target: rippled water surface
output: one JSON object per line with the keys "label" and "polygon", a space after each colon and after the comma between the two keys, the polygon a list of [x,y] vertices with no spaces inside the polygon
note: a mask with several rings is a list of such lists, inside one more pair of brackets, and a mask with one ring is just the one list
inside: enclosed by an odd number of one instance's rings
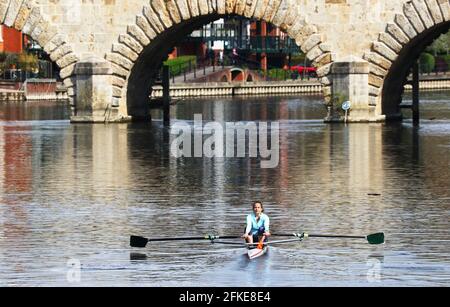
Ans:
{"label": "rippled water surface", "polygon": [[[398,124],[378,124],[328,125],[323,123],[324,112],[320,97],[224,99],[183,101],[172,108],[173,123],[184,121],[192,123],[194,113],[202,113],[205,121],[215,120],[221,122],[278,121],[280,125],[280,156],[278,168],[261,170],[258,158],[175,158],[170,155],[170,141],[174,138],[158,119],[151,124],[76,125],[68,123],[68,107],[49,103],[37,105],[0,104],[0,285],[47,286],[51,285],[116,286],[225,286],[395,285],[422,286],[450,285],[450,233],[449,229],[450,193],[450,92],[425,93],[422,97],[422,122],[419,129],[413,128],[408,120]],[[366,234],[384,230],[387,240],[385,245],[371,246],[360,240],[342,240],[311,238],[303,242],[273,247],[266,256],[249,262],[243,248],[198,242],[152,243],[145,249],[129,248],[129,235],[134,234],[150,237],[216,234],[241,234],[252,200],[256,199],[262,200],[270,217],[273,232],[299,232],[343,234]]]}

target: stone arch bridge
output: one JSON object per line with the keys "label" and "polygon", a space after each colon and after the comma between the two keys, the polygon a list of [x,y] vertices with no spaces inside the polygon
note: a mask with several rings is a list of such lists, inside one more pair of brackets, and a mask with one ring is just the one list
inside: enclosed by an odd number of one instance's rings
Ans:
{"label": "stone arch bridge", "polygon": [[338,121],[342,118],[338,110],[343,98],[353,102],[349,121],[381,121],[400,118],[399,105],[406,80],[412,66],[426,46],[443,33],[449,31],[450,19],[450,0],[205,0],[0,0],[0,23],[21,30],[39,43],[61,69],[61,76],[68,89],[73,109],[72,122],[103,122],[107,112],[110,121],[149,119],[149,107],[148,99],[156,71],[176,42],[196,28],[224,16],[236,15],[270,22],[286,31],[296,42],[318,68],[318,74],[323,86],[324,102],[328,109],[328,121]]}

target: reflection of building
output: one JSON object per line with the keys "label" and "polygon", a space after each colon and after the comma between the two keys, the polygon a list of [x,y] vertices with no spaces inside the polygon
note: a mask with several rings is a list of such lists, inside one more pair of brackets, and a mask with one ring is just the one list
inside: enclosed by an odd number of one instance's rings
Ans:
{"label": "reflection of building", "polygon": [[172,58],[184,55],[196,55],[199,60],[211,60],[213,59],[217,62],[221,62],[223,58],[227,59],[231,62],[255,69],[267,70],[269,66],[280,68],[288,64],[291,54],[298,54],[300,51],[296,43],[277,27],[264,21],[256,21],[238,17],[233,18],[221,19],[206,25],[200,29],[196,30],[177,45],[170,57]]}
{"label": "reflection of building", "polygon": [[22,53],[27,42],[26,37],[20,32],[15,29],[4,26],[0,26],[0,52]]}

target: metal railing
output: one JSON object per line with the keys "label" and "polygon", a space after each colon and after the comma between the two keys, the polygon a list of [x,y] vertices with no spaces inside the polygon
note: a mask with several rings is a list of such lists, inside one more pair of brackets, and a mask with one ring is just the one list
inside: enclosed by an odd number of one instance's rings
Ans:
{"label": "metal railing", "polygon": [[297,45],[294,39],[291,38],[286,34],[282,32],[278,35],[267,35],[253,34],[240,24],[216,24],[212,23],[202,27],[202,28],[195,31],[190,35],[185,38],[185,41],[196,41],[209,42],[220,41],[224,42],[225,48],[230,49],[238,48],[242,50],[248,50],[257,53],[299,53],[300,49]]}
{"label": "metal railing", "polygon": [[267,70],[262,70],[260,67],[262,63],[255,61],[247,59],[238,55],[233,56],[227,56],[234,66],[238,66],[247,68],[253,71],[257,72],[262,76],[265,81],[275,81],[298,80],[306,80],[317,79],[315,75],[310,73],[305,72],[301,74],[296,71],[292,71],[290,68],[286,69],[275,66],[267,65]]}
{"label": "metal railing", "polygon": [[0,80],[9,81],[23,82],[28,79],[33,78],[37,78],[39,74],[26,71],[24,71],[20,69],[7,69],[9,70],[5,70],[1,75],[0,73]]}
{"label": "metal railing", "polygon": [[[198,79],[207,76],[220,70],[223,70],[227,67],[231,67],[247,69],[259,76],[259,80],[264,81],[276,81],[299,80],[306,81],[318,79],[313,74],[305,72],[306,73],[300,73],[297,71],[268,65],[267,70],[262,70],[260,62],[250,60],[238,55],[230,55],[226,54],[221,58],[215,56],[211,58],[207,58],[200,60],[195,59],[175,66],[172,65],[169,71],[169,76],[171,84],[180,83],[185,83],[189,81]],[[161,83],[162,77],[162,66],[161,69],[156,72],[155,83],[157,85]]]}
{"label": "metal railing", "polygon": [[[176,78],[181,77],[182,82],[188,82],[188,77],[192,77],[194,79],[204,76],[208,75],[210,73],[214,73],[220,69],[223,69],[229,64],[228,61],[219,61],[219,59],[211,58],[207,58],[200,60],[191,60],[187,62],[176,65],[172,65],[169,71],[171,83],[176,83]],[[157,75],[157,80],[160,80],[162,75],[162,66]]]}
{"label": "metal railing", "polygon": [[54,71],[54,67],[53,63],[46,61],[40,60],[38,63],[38,67],[36,72],[33,72],[28,69],[24,69],[26,70],[20,69],[12,68],[0,70],[0,80],[9,81],[23,82],[26,80],[31,78],[36,79],[52,79],[58,77]]}
{"label": "metal railing", "polygon": [[196,41],[201,40],[202,42],[215,41],[223,41],[225,49],[230,50],[236,48],[242,50],[250,51],[256,53],[300,53],[300,49],[292,39],[287,37],[271,36],[249,36],[246,35],[242,36],[219,36],[197,37],[187,37],[185,41]]}

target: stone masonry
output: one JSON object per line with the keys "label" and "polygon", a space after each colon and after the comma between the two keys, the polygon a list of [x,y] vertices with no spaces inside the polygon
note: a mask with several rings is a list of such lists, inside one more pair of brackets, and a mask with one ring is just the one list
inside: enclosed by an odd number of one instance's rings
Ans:
{"label": "stone masonry", "polygon": [[151,87],[156,71],[168,52],[182,37],[201,25],[227,15],[235,15],[267,21],[282,28],[293,38],[318,69],[324,96],[324,103],[330,111],[326,121],[342,121],[340,105],[344,99],[350,100],[355,108],[350,110],[349,122],[381,121],[398,116],[399,104],[409,69],[420,53],[432,40],[449,29],[450,17],[450,5],[449,0],[235,0],[93,0],[86,1],[64,0],[0,0],[0,23],[18,29],[29,35],[39,43],[61,69],[61,75],[67,88],[73,107],[72,121],[93,122],[105,121],[102,114],[108,113],[109,121],[117,121],[148,118],[148,98],[151,94]]}

